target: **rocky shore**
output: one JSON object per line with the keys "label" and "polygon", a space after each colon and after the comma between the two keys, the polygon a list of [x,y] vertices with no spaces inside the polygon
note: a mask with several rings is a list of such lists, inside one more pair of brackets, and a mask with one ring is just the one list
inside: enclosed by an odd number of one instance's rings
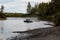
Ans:
{"label": "rocky shore", "polygon": [[[24,33],[27,33],[28,35],[27,36],[26,35],[22,37],[22,39],[21,39],[21,37],[19,37],[17,36],[17,37],[15,37],[15,39],[13,39],[13,40],[60,40],[60,27],[50,27],[50,28],[39,28],[40,29],[28,30],[28,31],[24,31]],[[32,34],[30,35],[30,34]],[[18,39],[17,38],[18,37]],[[12,39],[11,40],[12,40]]]}
{"label": "rocky shore", "polygon": [[[30,31],[30,33],[36,34],[34,36],[30,37],[30,40],[60,40],[60,27],[52,27],[50,28],[44,28],[36,29],[32,31]],[[28,33],[29,33],[29,32],[28,32]]]}

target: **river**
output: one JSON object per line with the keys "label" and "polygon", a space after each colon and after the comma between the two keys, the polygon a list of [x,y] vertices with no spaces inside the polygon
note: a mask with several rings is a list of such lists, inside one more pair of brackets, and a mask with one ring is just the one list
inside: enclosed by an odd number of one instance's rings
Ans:
{"label": "river", "polygon": [[[6,38],[10,38],[10,37],[18,35],[19,34],[14,34],[11,32],[16,31],[25,31],[29,29],[30,30],[40,28],[53,27],[49,25],[44,25],[44,24],[49,22],[45,21],[38,21],[37,18],[32,17],[34,18],[23,18],[11,17],[7,17],[7,20],[0,20],[0,40],[6,40]],[[34,22],[32,23],[24,23],[24,19],[25,21],[26,19],[30,19]]]}

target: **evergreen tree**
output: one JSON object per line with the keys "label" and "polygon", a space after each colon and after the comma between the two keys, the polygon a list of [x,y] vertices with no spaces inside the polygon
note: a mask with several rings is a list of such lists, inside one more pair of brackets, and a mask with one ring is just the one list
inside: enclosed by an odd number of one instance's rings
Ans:
{"label": "evergreen tree", "polygon": [[1,9],[0,14],[0,19],[6,19],[6,17],[4,13],[3,14],[4,7],[5,6],[1,5],[1,7],[0,11]]}
{"label": "evergreen tree", "polygon": [[36,15],[38,11],[38,4],[36,4],[33,8],[32,6],[31,13],[31,14],[35,14]]}
{"label": "evergreen tree", "polygon": [[30,2],[28,2],[27,9],[27,13],[30,14],[31,14],[31,6]]}
{"label": "evergreen tree", "polygon": [[3,13],[4,7],[5,6],[1,5],[1,13]]}

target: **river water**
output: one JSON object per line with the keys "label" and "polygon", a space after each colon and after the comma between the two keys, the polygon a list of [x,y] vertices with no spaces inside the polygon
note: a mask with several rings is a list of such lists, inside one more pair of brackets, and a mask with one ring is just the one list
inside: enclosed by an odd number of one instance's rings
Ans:
{"label": "river water", "polygon": [[[11,32],[16,31],[25,31],[29,29],[30,30],[38,28],[42,28],[51,27],[53,26],[48,25],[44,25],[44,24],[49,22],[44,21],[38,21],[37,18],[19,18],[15,17],[17,18],[13,17],[9,17],[9,18],[6,19],[8,20],[0,20],[0,40],[6,40],[6,38],[10,38],[10,37],[18,35],[19,34],[14,34]],[[24,19],[25,21],[26,19],[30,19],[34,22],[32,23],[24,23]]]}

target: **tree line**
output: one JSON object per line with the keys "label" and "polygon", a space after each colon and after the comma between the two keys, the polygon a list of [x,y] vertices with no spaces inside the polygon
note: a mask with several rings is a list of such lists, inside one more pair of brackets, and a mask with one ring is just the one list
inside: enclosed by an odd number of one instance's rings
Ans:
{"label": "tree line", "polygon": [[29,1],[28,3],[27,10],[28,8],[27,13],[30,15],[35,15],[39,18],[37,19],[50,21],[55,23],[55,26],[60,26],[60,0],[51,0],[51,2],[47,3],[42,3],[44,2],[34,5],[36,6],[32,7]]}

